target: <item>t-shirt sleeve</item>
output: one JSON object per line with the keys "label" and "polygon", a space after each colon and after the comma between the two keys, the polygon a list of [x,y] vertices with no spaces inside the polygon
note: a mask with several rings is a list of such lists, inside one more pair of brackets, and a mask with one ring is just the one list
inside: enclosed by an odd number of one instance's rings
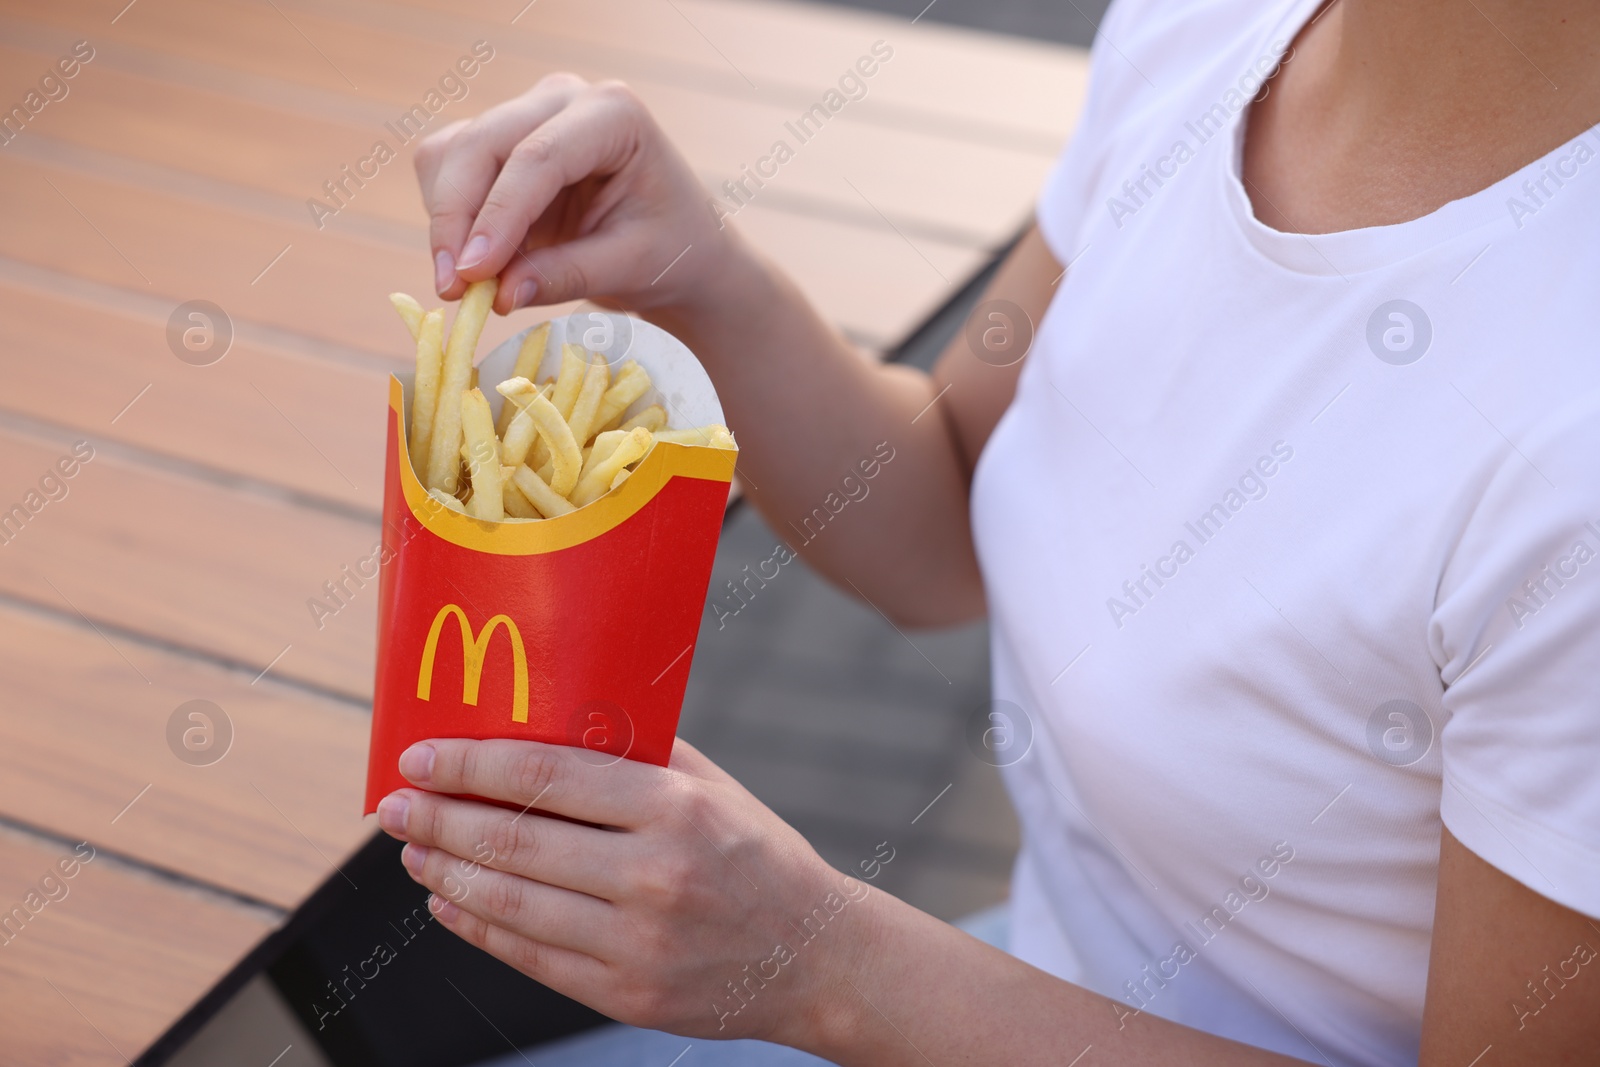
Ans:
{"label": "t-shirt sleeve", "polygon": [[1153,0],[1113,0],[1097,31],[1092,48],[1087,92],[1081,115],[1063,151],[1048,172],[1039,194],[1035,215],[1042,237],[1059,263],[1067,265],[1078,255],[1076,236],[1085,214],[1100,205],[1091,202],[1115,131],[1141,85],[1145,84],[1124,50],[1133,47],[1132,36]]}
{"label": "t-shirt sleeve", "polygon": [[1440,732],[1443,767],[1442,820],[1461,843],[1496,868],[1552,900],[1590,916],[1600,917],[1600,608],[1600,395],[1590,395],[1566,406],[1516,443],[1489,477],[1444,569],[1429,638],[1446,687],[1443,704],[1447,717]]}

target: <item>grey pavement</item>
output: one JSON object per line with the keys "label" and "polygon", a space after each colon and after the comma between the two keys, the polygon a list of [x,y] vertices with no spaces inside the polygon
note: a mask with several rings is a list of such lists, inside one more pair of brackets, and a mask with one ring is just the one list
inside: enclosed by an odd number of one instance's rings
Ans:
{"label": "grey pavement", "polygon": [[871,10],[925,22],[935,22],[1087,47],[1091,42],[1110,0],[931,0],[826,0],[842,6]]}

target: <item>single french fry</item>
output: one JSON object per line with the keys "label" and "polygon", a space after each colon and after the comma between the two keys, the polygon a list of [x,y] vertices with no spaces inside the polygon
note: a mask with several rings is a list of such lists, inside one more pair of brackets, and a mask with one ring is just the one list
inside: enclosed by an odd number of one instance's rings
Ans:
{"label": "single french fry", "polygon": [[544,517],[553,518],[575,510],[574,506],[527,466],[523,465],[513,473],[512,482]]}
{"label": "single french fry", "polygon": [[505,517],[501,468],[490,406],[480,390],[473,388],[463,395],[461,416],[468,457],[470,481],[473,490],[468,509],[475,518],[490,521],[500,521]]}
{"label": "single french fry", "polygon": [[607,459],[622,440],[629,436],[628,432],[617,430],[602,432],[596,436],[592,447],[585,452],[584,463],[579,479],[580,484],[587,475],[591,473],[595,465]]}
{"label": "single french fry", "polygon": [[[544,357],[551,323],[546,321],[533,329],[526,335],[520,347],[514,368],[508,378],[523,377],[532,380],[536,375]],[[516,405],[502,404],[496,423],[497,433],[504,437],[517,410]],[[523,458],[519,457],[515,462],[507,459],[507,463],[521,464]]]}
{"label": "single french fry", "polygon": [[518,465],[502,465],[503,497],[504,509],[508,517],[538,519],[542,517],[523,493],[515,484],[513,478]]}
{"label": "single french fry", "polygon": [[712,424],[704,427],[674,430],[666,429],[655,431],[655,440],[679,444],[708,446],[725,449],[737,449],[732,435],[724,425]]}
{"label": "single french fry", "polygon": [[459,500],[443,491],[436,488],[429,488],[428,492],[430,497],[439,503],[454,511],[465,514],[465,509]]}
{"label": "single french fry", "polygon": [[562,362],[551,399],[564,419],[569,418],[580,392],[589,363],[586,352],[580,345],[564,344],[562,350]]}
{"label": "single french fry", "polygon": [[503,434],[500,446],[500,457],[503,464],[514,466],[521,465],[526,459],[531,448],[538,439],[537,427],[528,413],[509,400],[505,400],[504,409],[515,413]]}
{"label": "single french fry", "polygon": [[[544,396],[540,390],[525,378],[512,378],[496,387],[502,395],[520,407],[530,415],[542,439],[548,444],[551,455],[551,472],[548,478],[549,487],[564,498],[575,488],[582,467],[581,452],[568,424],[562,418],[552,402]],[[534,500],[535,507],[540,503]]]}
{"label": "single french fry", "polygon": [[497,290],[497,279],[486,279],[469,285],[458,306],[443,357],[440,391],[430,446],[428,473],[425,484],[453,495],[459,487],[460,464],[458,455],[462,439],[462,398],[470,387],[474,370],[472,358]]}
{"label": "single french fry", "polygon": [[544,360],[550,329],[550,322],[546,321],[533,328],[525,337],[520,347],[511,377],[525,377],[533,380]]}
{"label": "single french fry", "polygon": [[439,394],[442,359],[443,329],[443,310],[437,309],[424,314],[416,334],[416,372],[413,385],[411,431],[408,452],[413,469],[420,481],[425,477]]}
{"label": "single french fry", "polygon": [[[549,397],[564,420],[570,417],[580,391],[588,365],[585,351],[580,345],[564,344],[562,348],[562,359],[559,373],[553,384]],[[536,471],[550,459],[548,447],[542,438],[534,446],[533,455],[526,461]]]}
{"label": "single french fry", "polygon": [[621,417],[628,407],[650,390],[652,383],[647,372],[634,361],[630,360],[624,363],[603,396],[593,424],[596,430],[601,431],[612,428],[611,423],[620,421]]}
{"label": "single french fry", "polygon": [[623,421],[618,428],[626,430],[642,427],[654,433],[665,428],[667,423],[667,414],[664,408],[659,404],[652,404],[634,416]]}
{"label": "single french fry", "polygon": [[614,477],[610,485],[610,489],[617,489],[631,475],[632,471],[628,469],[623,469]]}
{"label": "single french fry", "polygon": [[575,506],[581,507],[597,499],[609,490],[618,472],[642,457],[652,444],[652,437],[649,431],[640,428],[628,432],[627,436],[621,440],[604,460],[594,465],[587,475],[581,479],[569,498]]}
{"label": "single french fry", "polygon": [[396,292],[390,294],[389,298],[393,306],[404,322],[412,336],[414,341],[418,338],[424,314],[424,310],[421,304],[412,297],[404,293]]}
{"label": "single french fry", "polygon": [[609,367],[603,358],[595,356],[587,368],[579,394],[568,420],[574,438],[580,446],[587,444],[598,426],[596,418],[605,393],[610,383]]}

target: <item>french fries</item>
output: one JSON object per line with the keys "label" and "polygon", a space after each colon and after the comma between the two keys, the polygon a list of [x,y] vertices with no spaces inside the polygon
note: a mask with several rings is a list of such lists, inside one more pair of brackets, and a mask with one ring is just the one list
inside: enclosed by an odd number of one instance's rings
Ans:
{"label": "french fries", "polygon": [[458,493],[460,465],[459,453],[462,441],[461,399],[470,387],[474,369],[472,358],[497,290],[497,279],[470,283],[458,306],[443,357],[440,390],[429,448],[429,465],[424,484],[452,495]]}
{"label": "french fries", "polygon": [[499,443],[494,432],[494,421],[487,399],[475,387],[463,395],[461,415],[472,493],[469,503],[469,512],[476,518],[498,522],[505,517]]}
{"label": "french fries", "polygon": [[479,384],[473,356],[497,291],[493,279],[469,284],[446,338],[443,309],[428,311],[404,293],[389,296],[416,344],[416,362],[407,450],[415,474],[433,500],[450,509],[484,522],[523,522],[553,519],[584,507],[624,484],[658,442],[735,449],[726,426],[668,429],[668,411],[659,403],[646,403],[655,388],[646,370],[630,359],[613,376],[605,358],[576,344],[563,344],[558,374],[535,385],[549,341],[549,322],[530,331],[520,347],[512,373],[494,388],[504,399],[497,417]]}
{"label": "french fries", "polygon": [[610,382],[609,367],[603,358],[595,357],[588,365],[577,397],[567,421],[574,437],[581,444],[587,441],[599,427],[597,416]]}
{"label": "french fries", "polygon": [[563,348],[561,368],[556,381],[554,394],[550,397],[564,420],[569,418],[578,397],[589,362],[585,350],[579,345],[565,344]]}
{"label": "french fries", "polygon": [[408,328],[414,340],[417,339],[424,315],[424,310],[419,302],[407,294],[397,292],[390,294],[389,298],[392,304]]}
{"label": "french fries", "polygon": [[710,425],[705,427],[673,430],[668,428],[654,432],[655,440],[690,445],[700,445],[725,449],[737,449],[731,433],[724,425]]}
{"label": "french fries", "polygon": [[572,511],[576,508],[564,497],[559,494],[535,472],[525,465],[516,469],[513,475],[513,484],[545,518],[553,518]]}
{"label": "french fries", "polygon": [[443,351],[443,310],[437,309],[420,318],[416,332],[416,370],[413,390],[412,423],[409,453],[413,469],[422,469],[429,455],[435,412],[437,408]]}
{"label": "french fries", "polygon": [[627,433],[622,440],[618,441],[605,457],[594,462],[586,475],[580,478],[570,498],[575,507],[582,507],[610,490],[612,480],[626,467],[642,458],[654,441],[649,431],[638,428]]}
{"label": "french fries", "polygon": [[437,489],[429,489],[429,496],[442,505],[452,510],[465,514],[466,510],[463,504],[457,498]]}
{"label": "french fries", "polygon": [[[523,377],[531,379],[536,375],[539,367],[543,360],[548,339],[550,325],[548,321],[541,324],[529,332],[520,347],[517,359],[511,377]],[[503,404],[496,425],[496,432],[504,436],[516,411],[515,406]]]}
{"label": "french fries", "polygon": [[581,450],[568,422],[561,418],[553,403],[526,378],[512,378],[497,387],[502,396],[521,407],[530,418],[550,451],[552,472],[548,479],[550,487],[559,495],[564,497],[570,494],[580,475],[582,462]]}
{"label": "french fries", "polygon": [[636,427],[642,427],[653,432],[665,428],[667,421],[665,409],[659,404],[652,404],[638,414],[621,422],[620,429],[630,430]]}
{"label": "french fries", "polygon": [[620,423],[624,411],[647,392],[652,384],[647,374],[632,360],[625,363],[603,396],[598,410],[594,418],[594,425],[601,430],[610,429],[612,423]]}

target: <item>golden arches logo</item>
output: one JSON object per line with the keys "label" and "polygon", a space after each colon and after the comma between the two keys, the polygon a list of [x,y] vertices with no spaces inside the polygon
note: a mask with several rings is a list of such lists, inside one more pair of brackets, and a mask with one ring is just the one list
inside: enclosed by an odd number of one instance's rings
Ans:
{"label": "golden arches logo", "polygon": [[461,637],[463,658],[463,704],[477,706],[483,666],[490,640],[499,627],[504,626],[510,642],[514,660],[512,720],[516,722],[528,722],[528,685],[526,653],[519,631],[514,621],[506,614],[497,614],[487,621],[481,631],[475,633],[464,611],[457,604],[446,604],[435,616],[428,632],[419,667],[417,687],[417,698],[430,701],[433,671],[439,639],[446,619],[453,617],[457,622]]}

